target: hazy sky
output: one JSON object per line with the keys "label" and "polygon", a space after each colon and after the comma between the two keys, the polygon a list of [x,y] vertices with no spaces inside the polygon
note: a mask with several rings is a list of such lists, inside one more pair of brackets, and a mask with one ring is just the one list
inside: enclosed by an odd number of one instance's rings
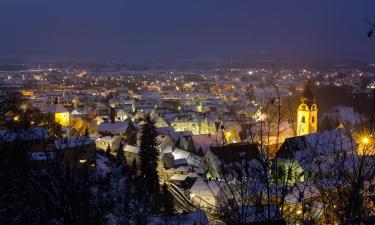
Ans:
{"label": "hazy sky", "polygon": [[360,20],[364,17],[375,18],[375,0],[369,0],[210,0],[60,0],[0,0],[0,57],[15,56],[29,57],[52,56],[101,58],[201,58],[210,57],[240,59],[287,59],[291,60],[337,58],[375,59],[375,38],[371,39],[366,38],[367,25]]}

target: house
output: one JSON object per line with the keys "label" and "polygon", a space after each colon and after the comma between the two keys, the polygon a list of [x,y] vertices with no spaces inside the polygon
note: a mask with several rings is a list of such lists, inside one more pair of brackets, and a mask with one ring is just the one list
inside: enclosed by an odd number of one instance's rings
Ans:
{"label": "house", "polygon": [[[348,171],[352,169],[358,161],[357,146],[345,129],[339,128],[331,130],[323,131],[295,137],[287,138],[280,148],[275,157],[278,161],[278,178],[293,186],[297,182],[301,182],[312,178],[318,175],[322,178],[326,177],[330,177],[331,171],[339,166]],[[345,159],[342,164],[337,164],[337,157],[344,157]],[[276,168],[273,168],[275,174]]]}
{"label": "house", "polygon": [[54,117],[55,122],[61,125],[62,126],[68,126],[69,124],[69,112],[63,105],[56,103],[57,104],[52,104],[48,106],[48,113],[51,113]]}
{"label": "house", "polygon": [[138,146],[133,146],[128,144],[123,147],[123,150],[126,160],[127,163],[130,167],[133,163],[135,159],[136,164],[139,165],[140,165],[140,159],[139,152],[140,150]]}
{"label": "house", "polygon": [[198,155],[203,156],[209,150],[211,146],[216,145],[219,143],[221,143],[221,140],[220,142],[213,137],[214,136],[203,134],[199,134],[201,135],[192,135],[191,138],[194,145],[195,151]]}
{"label": "house", "polygon": [[174,161],[174,157],[172,153],[173,152],[166,152],[161,154],[159,162],[162,164],[164,169],[166,169],[173,168],[175,165]]}
{"label": "house", "polygon": [[173,139],[168,135],[158,135],[156,139],[157,139],[157,142],[159,146],[161,152],[162,152],[167,149],[174,149],[175,147],[175,145]]}
{"label": "house", "polygon": [[176,184],[176,185],[185,189],[187,188],[191,188],[195,181],[198,177],[198,175],[194,173],[189,173],[187,174],[174,174],[169,178],[172,183]]}
{"label": "house", "polygon": [[[255,144],[249,144],[237,143],[235,144],[231,144],[211,146],[210,150],[207,151],[203,158],[203,159],[208,170],[208,175],[206,176],[216,179],[221,179],[223,176],[223,172],[226,172],[226,176],[236,177],[235,173],[237,166],[246,162],[256,165],[256,162],[259,158],[260,151],[259,147]],[[222,171],[222,168],[226,168],[228,171]]]}
{"label": "house", "polygon": [[95,151],[96,149],[95,142],[85,135],[81,137],[64,139],[62,140],[56,140],[54,143],[54,148],[53,148],[56,157],[61,157],[65,165],[69,165],[71,168],[84,166],[95,165]]}
{"label": "house", "polygon": [[50,150],[50,145],[49,141],[50,137],[48,133],[44,128],[38,127],[29,127],[31,128],[24,129],[17,131],[4,130],[0,130],[0,140],[2,148],[8,147],[13,148],[16,146],[20,146],[25,149],[28,155],[30,160],[39,166],[45,166],[48,160],[52,160],[56,157]]}
{"label": "house", "polygon": [[189,191],[190,193],[190,197],[194,205],[200,208],[211,210],[221,206],[229,201],[228,197],[227,199],[229,189],[225,182],[221,181],[216,181],[212,180],[208,181],[204,181],[202,178],[198,177],[194,184],[192,186]]}
{"label": "house", "polygon": [[194,134],[199,134],[199,126],[198,122],[194,116],[190,114],[180,114],[182,115],[177,115],[171,123],[171,125],[174,129],[176,131],[190,131]]}
{"label": "house", "polygon": [[203,162],[202,158],[190,152],[184,150],[178,149],[177,148],[173,150],[170,148],[168,149],[167,149],[163,152],[164,154],[170,152],[173,156],[174,161],[174,165],[175,167],[182,166],[189,166],[193,168],[200,168],[203,166]]}
{"label": "house", "polygon": [[128,128],[128,122],[116,122],[112,123],[100,123],[99,126],[99,133],[104,134],[109,134],[113,135],[124,136]]}
{"label": "house", "polygon": [[103,137],[96,139],[95,143],[96,145],[96,149],[98,150],[107,151],[108,147],[110,148],[111,154],[116,154],[120,146],[121,140],[119,136],[106,136],[104,137]]}

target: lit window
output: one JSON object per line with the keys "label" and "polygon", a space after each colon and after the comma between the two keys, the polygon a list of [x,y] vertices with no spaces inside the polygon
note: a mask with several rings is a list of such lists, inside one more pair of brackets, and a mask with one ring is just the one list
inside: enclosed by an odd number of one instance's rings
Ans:
{"label": "lit window", "polygon": [[87,161],[84,159],[79,160],[80,163],[85,163]]}

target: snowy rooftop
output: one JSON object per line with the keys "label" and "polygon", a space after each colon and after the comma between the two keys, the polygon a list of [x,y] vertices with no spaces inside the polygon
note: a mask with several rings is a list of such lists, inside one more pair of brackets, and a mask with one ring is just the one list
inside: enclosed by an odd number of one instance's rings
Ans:
{"label": "snowy rooftop", "polygon": [[48,133],[44,128],[38,127],[32,127],[27,129],[21,130],[18,132],[9,131],[5,130],[0,130],[0,138],[7,142],[11,142],[17,140],[27,141],[36,140],[40,140],[45,139],[49,137]]}
{"label": "snowy rooftop", "polygon": [[95,141],[109,142],[113,142],[117,140],[118,139],[120,138],[117,136],[106,136],[104,137],[99,138]]}
{"label": "snowy rooftop", "polygon": [[101,123],[99,126],[99,132],[103,132],[118,133],[125,133],[128,127],[128,122],[116,122],[114,123]]}
{"label": "snowy rooftop", "polygon": [[94,144],[93,140],[86,136],[82,137],[72,138],[67,139],[59,140],[54,141],[54,145],[56,149],[65,149],[78,147],[87,145],[92,144]]}
{"label": "snowy rooftop", "polygon": [[139,147],[130,145],[126,145],[123,150],[125,152],[129,152],[138,154],[139,152]]}

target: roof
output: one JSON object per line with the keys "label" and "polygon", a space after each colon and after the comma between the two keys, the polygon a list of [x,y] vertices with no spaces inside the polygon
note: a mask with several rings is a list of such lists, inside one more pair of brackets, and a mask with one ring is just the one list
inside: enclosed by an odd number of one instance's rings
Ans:
{"label": "roof", "polygon": [[211,151],[221,162],[226,163],[232,163],[239,162],[243,160],[248,160],[257,159],[260,151],[259,150],[258,146],[254,144],[247,144],[237,143],[235,144],[229,144],[221,146],[211,146]]}
{"label": "roof", "polygon": [[119,137],[117,136],[112,136],[114,137],[108,136],[104,136],[106,137],[103,137],[96,139],[96,142],[113,142],[119,139]]}
{"label": "roof", "polygon": [[123,151],[125,152],[129,152],[138,154],[139,152],[139,148],[138,146],[126,145],[125,147],[124,145]]}
{"label": "roof", "polygon": [[83,114],[83,113],[77,110],[73,110],[71,113],[71,115],[79,115]]}
{"label": "roof", "polygon": [[54,143],[55,148],[58,149],[65,149],[78,147],[87,145],[94,144],[94,141],[92,140],[87,136],[82,136],[84,137],[71,138],[60,140],[56,140]]}
{"label": "roof", "polygon": [[26,141],[30,141],[41,140],[49,138],[48,132],[43,128],[39,127],[32,127],[25,129],[15,132],[16,131],[0,130],[0,139],[2,139],[7,142],[12,142],[18,140]]}
{"label": "roof", "polygon": [[113,123],[101,123],[99,126],[99,132],[119,133],[125,133],[128,127],[128,122],[117,122]]}
{"label": "roof", "polygon": [[199,176],[189,191],[192,193],[197,193],[201,194],[208,195],[218,196],[218,193],[222,190],[224,189],[225,183],[221,181],[210,181],[206,182],[200,177]]}
{"label": "roof", "polygon": [[284,143],[280,148],[278,156],[282,158],[288,158],[292,157],[298,160],[305,158],[313,154],[314,156],[321,155],[331,155],[336,152],[341,151],[351,152],[357,147],[355,143],[345,129],[340,128],[336,128],[336,129],[319,132],[302,136],[298,136],[286,139]]}
{"label": "roof", "polygon": [[59,104],[52,104],[48,106],[48,112],[51,113],[64,113],[69,112],[63,105]]}
{"label": "roof", "polygon": [[208,136],[210,135],[193,135],[191,136],[196,150],[197,152],[200,148],[203,152],[203,153],[207,153],[205,152],[210,149],[211,146],[216,144],[218,142],[212,138]]}
{"label": "roof", "polygon": [[180,181],[184,181],[185,180],[188,178],[188,175],[180,174],[174,174],[171,178],[170,176],[170,180]]}

